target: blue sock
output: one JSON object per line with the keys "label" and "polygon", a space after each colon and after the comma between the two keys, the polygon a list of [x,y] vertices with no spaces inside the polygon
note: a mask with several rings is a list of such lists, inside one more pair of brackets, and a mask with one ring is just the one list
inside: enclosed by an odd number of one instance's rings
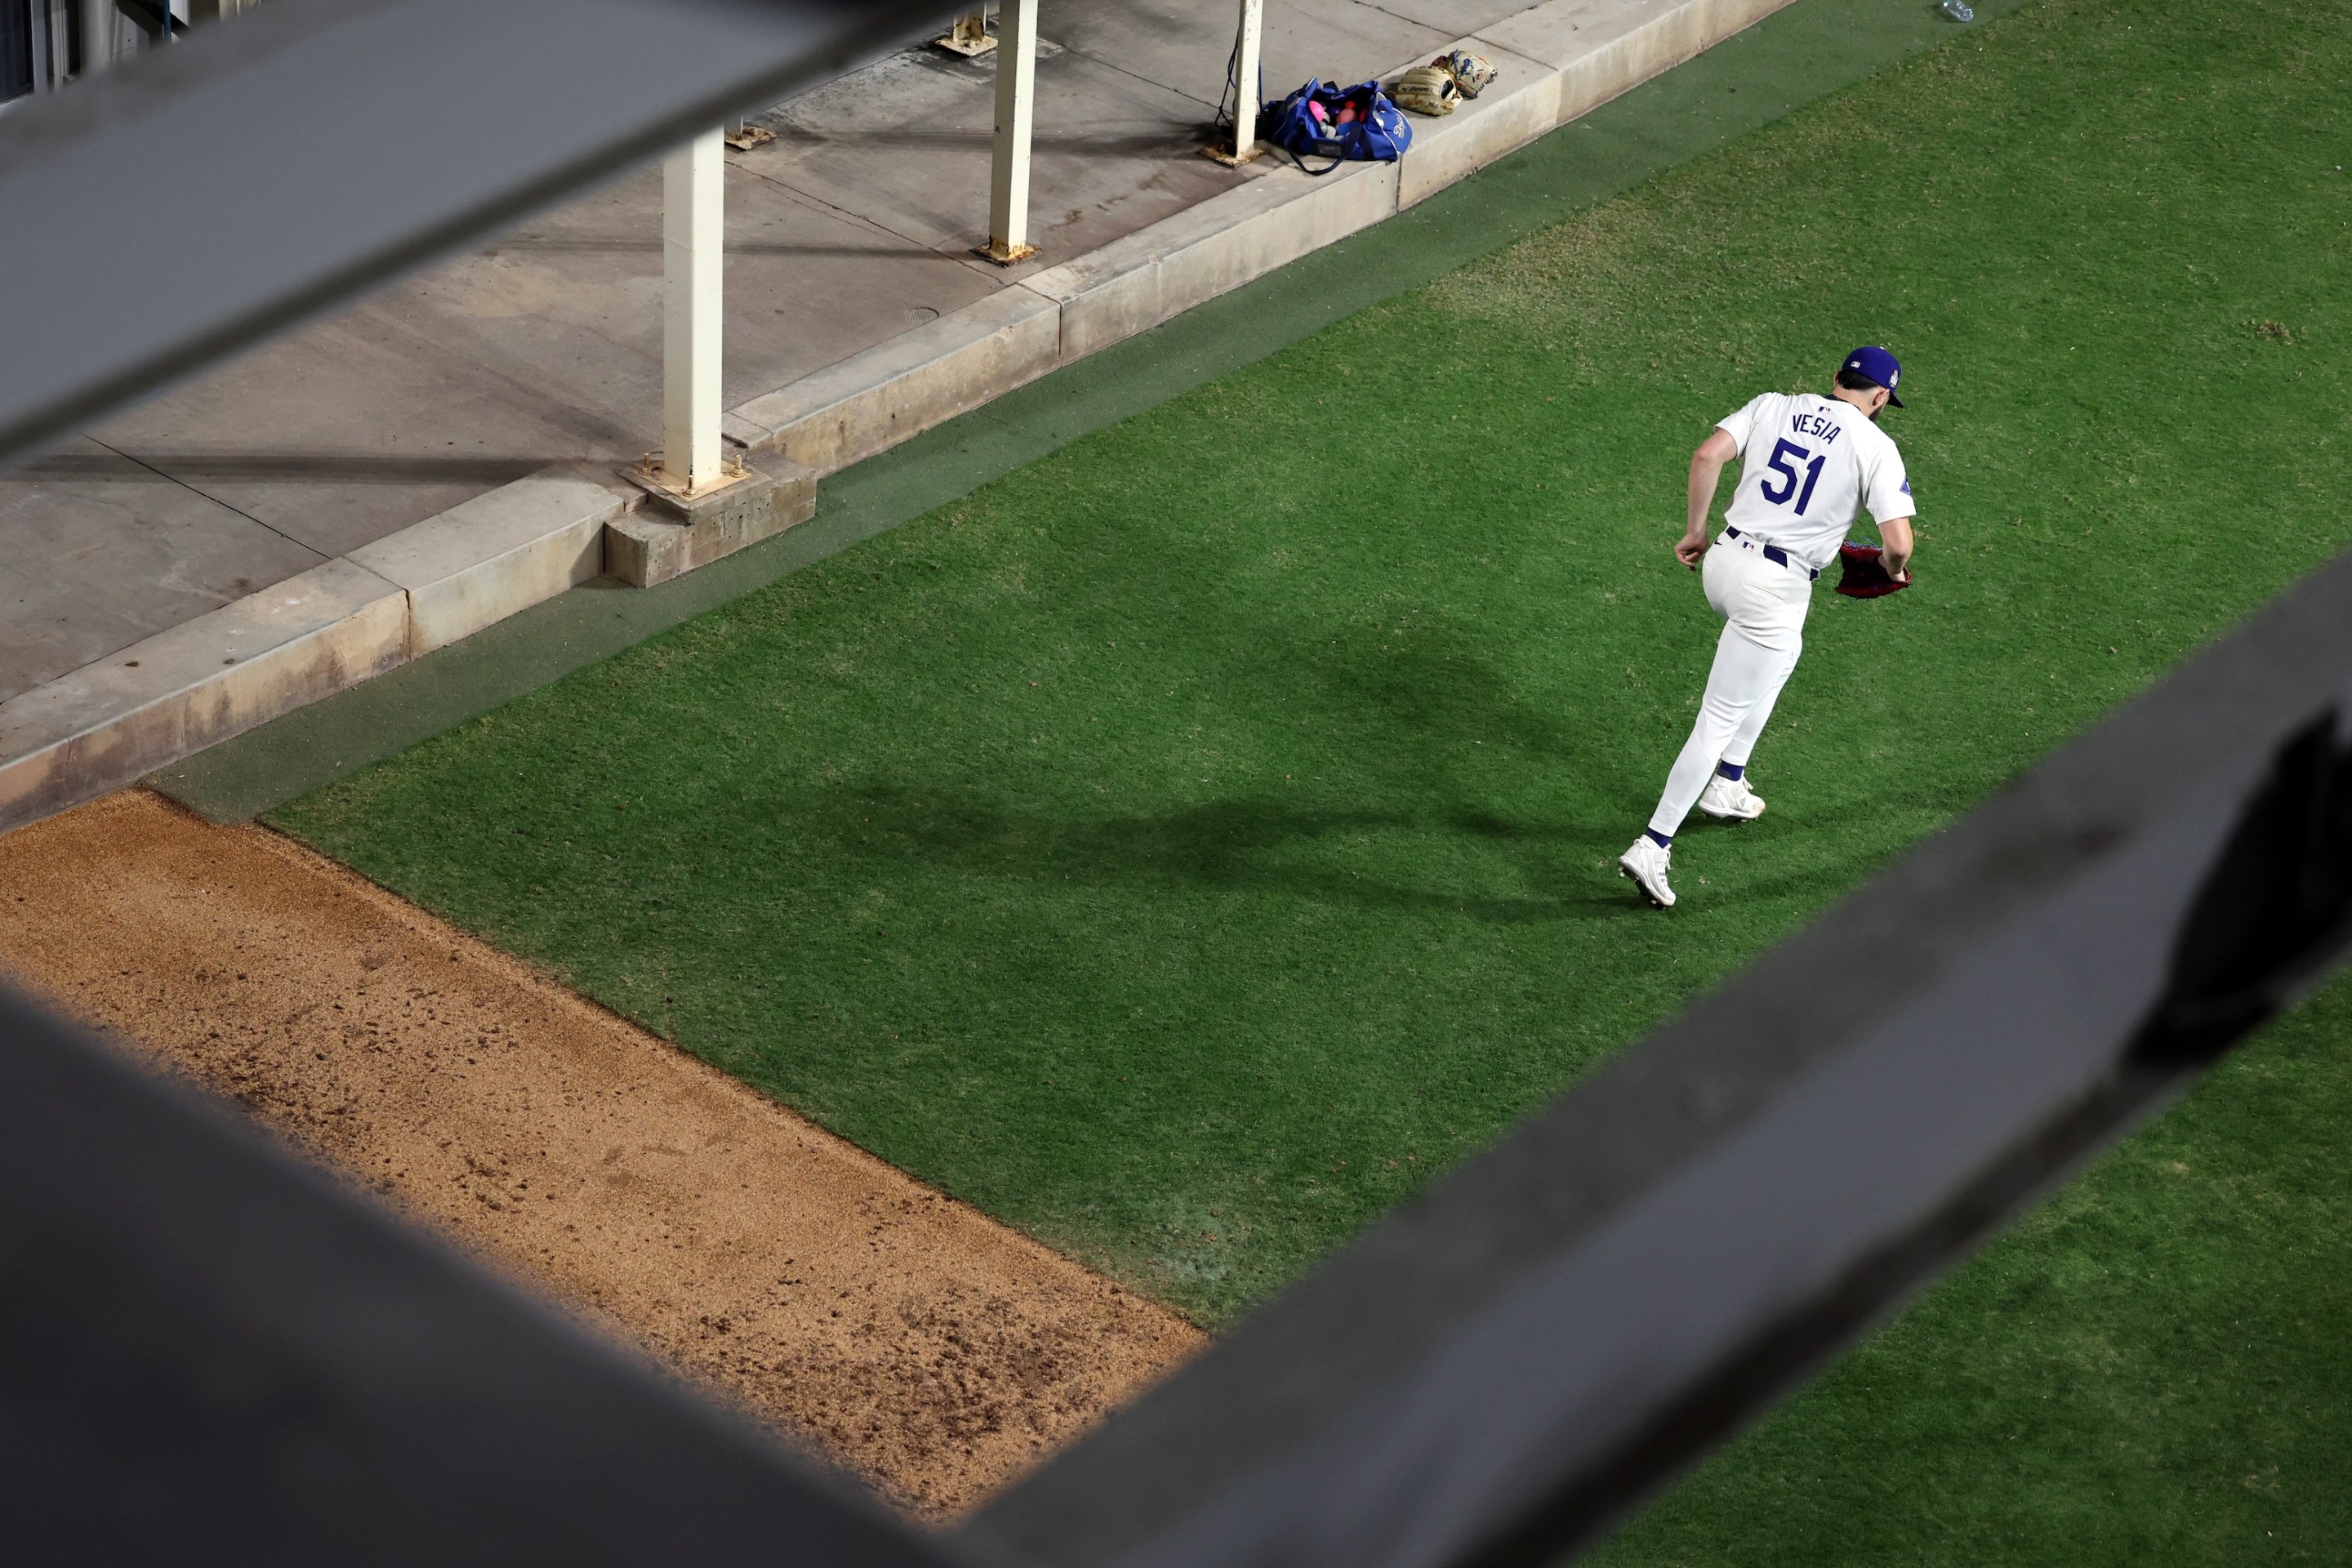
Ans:
{"label": "blue sock", "polygon": [[1661,834],[1654,828],[1644,828],[1646,836],[1663,848],[1670,847],[1673,836]]}
{"label": "blue sock", "polygon": [[1717,772],[1721,777],[1736,782],[1741,780],[1744,774],[1744,765],[1732,763],[1727,762],[1718,762]]}

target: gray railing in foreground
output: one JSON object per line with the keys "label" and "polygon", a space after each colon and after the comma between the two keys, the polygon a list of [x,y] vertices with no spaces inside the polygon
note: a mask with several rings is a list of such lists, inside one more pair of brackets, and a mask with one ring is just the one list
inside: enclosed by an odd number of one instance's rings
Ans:
{"label": "gray railing in foreground", "polygon": [[230,26],[204,28],[94,79],[10,110],[0,134],[0,297],[41,305],[13,309],[0,369],[0,461],[366,290],[740,112],[769,105],[942,24],[958,7],[953,0],[272,0]]}
{"label": "gray railing in foreground", "polygon": [[343,1186],[300,1166],[228,1115],[155,1080],[14,1001],[0,997],[0,1534],[16,1564],[632,1563],[850,1563],[879,1568],[937,1568],[948,1556],[850,1490],[789,1462],[766,1439],[408,1231]]}
{"label": "gray railing in foreground", "polygon": [[992,1505],[962,1535],[1000,1560],[1071,1567],[1386,1568],[1542,1562],[1587,1541],[2142,1115],[2335,962],[2352,911],[2352,772],[2337,718],[2352,675],[2352,557],[2346,557],[2050,760],[1345,1251],[1162,1388]]}
{"label": "gray railing in foreground", "polygon": [[21,1560],[653,1560],[1030,1563],[1044,1568],[1532,1563],[1589,1541],[2323,973],[2343,946],[2352,892],[2352,775],[2336,721],[2352,666],[2352,558],[2337,562],[1372,1231],[1223,1342],[944,1540],[917,1536],[440,1252],[238,1127],[13,1004],[0,1011],[0,1505]]}

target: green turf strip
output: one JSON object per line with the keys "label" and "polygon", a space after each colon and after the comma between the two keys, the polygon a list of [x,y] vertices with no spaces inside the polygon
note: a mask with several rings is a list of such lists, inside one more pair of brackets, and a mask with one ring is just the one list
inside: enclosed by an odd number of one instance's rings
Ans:
{"label": "green turf strip", "polygon": [[[2334,5],[2048,0],[1414,293],[1399,298],[285,810],[274,819],[926,1178],[1214,1323],[1258,1300],[1338,1241],[2352,537],[2346,483],[2352,11]],[[2137,1562],[2337,1559],[2352,1536],[2346,1074],[2341,994],[2308,1011],[1659,1508],[1612,1549],[1626,1562]],[[1817,595],[1807,655],[1752,771],[1773,810],[1749,827],[1694,826],[1677,845],[1677,910],[1636,910],[1609,864],[1639,827],[1690,718],[1717,625],[1669,556],[1685,458],[1709,422],[1761,387],[1810,384],[1864,339],[1904,354],[1910,410],[1890,416],[1922,504],[1919,588],[1876,605]]]}

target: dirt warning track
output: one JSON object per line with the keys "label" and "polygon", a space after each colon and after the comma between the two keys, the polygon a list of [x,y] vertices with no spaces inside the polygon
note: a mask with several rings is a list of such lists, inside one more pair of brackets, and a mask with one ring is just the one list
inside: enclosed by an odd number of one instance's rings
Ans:
{"label": "dirt warning track", "polygon": [[914,1514],[941,1520],[968,1508],[1201,1346],[1190,1324],[910,1178],[348,871],[263,828],[213,826],[146,792],[128,792],[0,838],[0,970],[10,981],[252,1111],[263,1123],[497,1265],[848,1468]]}

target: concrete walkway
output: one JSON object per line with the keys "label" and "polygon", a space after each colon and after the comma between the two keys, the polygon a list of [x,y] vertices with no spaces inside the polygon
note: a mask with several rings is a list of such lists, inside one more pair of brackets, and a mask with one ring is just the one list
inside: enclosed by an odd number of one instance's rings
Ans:
{"label": "concrete walkway", "polygon": [[[648,170],[158,400],[0,480],[0,829],[49,814],[461,637],[602,572],[604,529],[640,499],[614,471],[657,441],[660,368],[659,177]],[[729,158],[728,433],[755,463],[828,473],[1382,218],[1774,11],[1784,0],[1316,1],[1268,6],[1265,78],[1270,95],[1314,74],[1347,81],[1392,73],[1460,41],[1495,58],[1502,80],[1463,113],[1416,123],[1417,143],[1401,164],[1354,165],[1316,181],[1273,156],[1233,172],[1195,155],[1222,85],[1233,24],[1232,0],[1049,0],[1043,17],[1030,263],[1002,270],[971,254],[984,236],[993,67],[918,47],[781,106],[761,118],[778,140]]]}

